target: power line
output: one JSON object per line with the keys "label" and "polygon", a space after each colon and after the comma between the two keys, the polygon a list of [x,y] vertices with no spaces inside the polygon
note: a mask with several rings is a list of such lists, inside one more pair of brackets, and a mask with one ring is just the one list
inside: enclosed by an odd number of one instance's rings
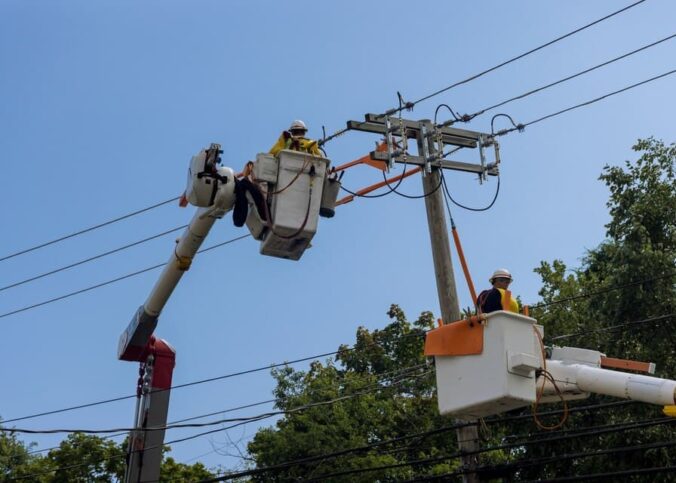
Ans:
{"label": "power line", "polygon": [[[445,433],[464,427],[477,425],[477,422],[462,422],[430,430],[389,439],[365,445],[346,449],[330,453],[326,453],[277,464],[273,466],[253,469],[235,473],[229,473],[220,477],[221,478],[207,481],[222,481],[223,478],[229,479],[256,475],[272,471],[284,469],[298,465],[359,452],[398,442]],[[587,411],[593,409],[601,409],[609,407],[616,407],[622,405],[634,404],[634,401],[622,401],[579,407],[570,409],[569,412],[574,412]],[[532,413],[523,415],[492,418],[484,420],[486,424],[493,424],[532,418]],[[560,414],[563,410],[556,410],[543,413],[541,415],[553,415]]]}
{"label": "power line", "polygon": [[[497,445],[476,450],[459,452],[447,455],[379,466],[375,467],[355,469],[321,475],[307,480],[308,482],[315,481],[320,481],[331,478],[381,470],[424,464],[436,463],[442,461],[459,458],[464,455],[479,454],[487,452],[524,446],[555,442],[563,440],[587,436],[591,436],[635,429],[664,424],[671,424],[676,423],[676,419],[667,417],[630,424],[601,426],[593,430],[578,434],[569,434],[556,437],[543,438],[536,440],[529,440],[513,443]],[[224,481],[222,480],[206,480],[209,481]]]}
{"label": "power line", "polygon": [[147,242],[180,230],[185,228],[189,225],[183,225],[178,227],[177,227],[149,237],[143,239],[102,253],[79,261],[33,277],[1,287],[0,288],[0,292],[12,288],[58,273],[66,270],[104,257],[130,248]]}
{"label": "power line", "polygon": [[[269,399],[261,401],[226,409],[221,410],[201,415],[173,421],[168,424],[175,424],[202,418],[226,413],[257,406],[276,402],[278,399]],[[59,446],[50,447],[31,451],[25,453],[28,455],[46,452],[55,449],[59,449]],[[121,436],[125,436],[129,433],[125,431],[118,434],[110,435],[103,438],[105,439],[109,439]],[[135,396],[128,396],[124,399],[130,398]]]}
{"label": "power line", "polygon": [[570,334],[566,334],[549,338],[550,341],[552,341],[595,333],[609,331],[615,331],[627,327],[657,322],[674,317],[676,313],[672,313],[640,320],[632,321],[608,327],[599,328],[599,329],[588,330]]}
{"label": "power line", "polygon": [[[310,408],[329,405],[364,394],[372,392],[377,389],[381,389],[389,387],[378,384],[372,384],[375,388],[362,391],[346,396],[342,396],[325,401],[303,405],[289,410],[272,411],[254,416],[234,418],[227,418],[201,423],[179,423],[143,428],[123,428],[101,429],[40,429],[12,428],[0,427],[0,432],[20,433],[29,434],[47,434],[70,433],[95,434],[102,434],[122,432],[143,432],[162,431],[183,428],[199,428],[235,422],[246,422],[254,420],[266,419],[275,416],[292,414]],[[429,370],[421,374],[415,375],[415,377],[421,377],[429,374],[434,371]],[[405,370],[419,369],[427,364],[421,364]],[[403,369],[400,377],[406,378],[411,376],[405,374]]]}
{"label": "power line", "polygon": [[[434,92],[417,100],[412,103],[414,105],[461,85],[465,84],[487,74],[538,51],[543,49],[584,30],[632,8],[644,2],[646,0],[640,0],[623,8],[603,17],[561,36],[510,59],[479,73]],[[391,113],[399,112],[402,108],[397,109]]]}
{"label": "power line", "polygon": [[[221,420],[221,422],[231,421],[236,423],[229,426],[216,429],[163,443],[163,445],[168,445],[186,441],[217,432],[223,431],[252,422],[258,421],[264,419],[283,413],[290,414],[308,409],[332,404],[364,395],[369,394],[378,390],[391,388],[406,382],[406,376],[399,381],[394,381],[387,385],[374,384],[370,385],[371,389],[359,391],[348,395],[337,397],[332,399],[304,405],[288,410],[266,413],[248,418],[238,418],[227,420]],[[65,470],[86,466],[90,463],[84,463],[62,467],[54,468],[44,472],[12,478],[9,481],[32,478],[42,475]],[[429,370],[420,374],[416,374],[408,377],[423,377],[434,371]],[[147,428],[146,431],[166,429],[173,429],[166,427],[164,428]],[[107,461],[118,457],[114,457],[102,458],[99,462]],[[136,451],[145,451],[156,448],[156,447],[147,447]],[[131,431],[144,431],[134,427]],[[212,422],[207,425],[221,424],[218,422]],[[0,429],[4,431],[12,431],[10,430]]]}
{"label": "power line", "polygon": [[[189,436],[169,441],[163,444],[168,445],[183,442],[250,423],[262,420],[274,416],[270,412],[255,416],[228,420],[236,422],[230,426],[214,429]],[[371,385],[372,389],[364,390],[342,397],[301,406],[286,412],[291,413],[317,406],[331,404],[363,395],[379,389],[388,389],[407,381],[405,376],[401,381],[395,381],[385,386],[377,384]],[[624,423],[592,427],[596,434],[620,431],[637,427],[654,425],[656,420],[652,421],[628,424]],[[467,422],[433,430],[407,437],[397,438],[402,440],[444,432],[464,426],[475,425],[475,422]],[[572,409],[572,411],[581,411],[630,404],[634,401],[622,401],[581,407]],[[29,475],[13,478],[13,480],[25,479],[62,470],[77,468],[88,465],[85,463],[56,468],[43,473]],[[529,414],[523,415],[506,417],[486,420],[487,424],[523,419],[533,417]],[[232,479],[235,475],[229,474],[218,479],[207,481],[221,481],[225,479]],[[427,371],[420,374],[416,374],[407,377],[424,377],[432,371]],[[512,443],[507,447],[517,447],[527,443]],[[550,411],[542,415],[559,414],[560,410]],[[501,448],[494,447],[478,451],[479,453]],[[257,470],[250,470],[247,474],[258,474]],[[547,441],[559,440],[563,438],[547,438]],[[568,435],[565,439],[582,435]],[[325,458],[331,455],[323,454],[320,458]],[[113,458],[105,458],[100,461],[107,461]],[[380,446],[378,442],[369,446]],[[530,439],[531,434],[522,436]],[[557,434],[571,431],[558,431]],[[668,420],[672,422],[672,418],[662,418]],[[247,476],[239,473],[235,476]],[[265,471],[269,471],[273,468],[266,468]],[[153,448],[144,448],[148,450]]]}
{"label": "power line", "polygon": [[[177,389],[207,383],[262,371],[269,370],[274,368],[334,355],[344,352],[354,350],[354,346],[342,350],[327,352],[313,355],[282,363],[274,364],[200,380],[173,386],[169,389]],[[639,280],[616,286],[606,288],[599,291],[590,292],[549,302],[531,306],[531,308],[540,308],[598,295],[605,293],[672,276],[675,274],[671,273],[670,274]],[[38,413],[26,416],[4,420],[4,423],[13,422],[76,410],[115,402],[129,399],[137,397],[135,394],[126,396],[112,398],[108,399],[60,409]],[[675,314],[665,314],[641,321],[632,321],[620,325],[625,326],[643,323],[673,316]],[[553,339],[559,339],[576,336],[580,334],[564,334]],[[409,334],[402,337],[420,337],[425,334],[421,333],[419,334]],[[216,248],[219,245],[204,250]]]}
{"label": "power line", "polygon": [[437,186],[433,188],[428,192],[423,191],[422,195],[410,195],[397,191],[399,184],[403,178],[400,179],[398,184],[393,187],[391,186],[386,178],[384,171],[383,173],[383,177],[386,184],[390,190],[388,194],[392,192],[404,198],[411,199],[421,199],[426,198],[430,196],[438,191],[442,185],[443,177],[441,177]]}
{"label": "power line", "polygon": [[507,104],[516,100],[522,99],[529,96],[573,79],[608,65],[636,54],[674,38],[676,34],[671,35],[607,61],[561,79],[551,83],[529,91],[480,110],[472,114],[466,114],[449,122],[454,123],[459,121],[466,122],[489,111]]}
{"label": "power line", "polygon": [[512,128],[502,130],[495,134],[495,136],[502,136],[517,130],[522,131],[526,127],[540,122],[560,115],[573,110],[590,105],[599,101],[651,82],[652,82],[676,73],[676,69],[664,73],[609,93],[596,98],[573,106],[539,118]]}
{"label": "power line", "polygon": [[645,468],[621,471],[590,474],[543,480],[535,480],[531,483],[556,482],[587,481],[597,479],[603,479],[607,481],[615,481],[615,477],[640,475],[644,475],[660,473],[671,473],[676,471],[676,466],[664,466],[662,467],[657,467]]}
{"label": "power line", "polygon": [[529,308],[534,309],[556,305],[589,297],[599,295],[613,291],[622,289],[641,284],[675,276],[676,272],[669,272],[669,273],[645,279],[629,282],[625,284],[608,287],[594,292],[589,292],[569,297],[561,298],[550,302],[546,302],[532,305]]}
{"label": "power line", "polygon": [[[333,356],[345,352],[355,350],[356,346],[344,348],[345,349],[317,354],[281,363],[277,363],[209,378],[176,385],[168,389],[159,390],[154,392],[160,392],[168,390],[178,389],[211,382],[268,370],[292,364],[314,360],[324,357]],[[20,421],[50,415],[111,403],[138,397],[134,394],[132,395],[117,397],[79,405],[33,414],[26,416],[8,419],[0,422],[5,423]],[[605,289],[601,292],[592,292],[573,297],[575,299],[597,295],[597,294],[619,289],[657,279],[664,278],[663,276],[643,280]],[[672,317],[676,314],[667,314],[639,321],[631,321],[620,325],[598,330],[611,330],[619,327],[651,322],[667,318]],[[552,338],[552,340],[556,340],[581,335],[581,333],[566,334]],[[425,332],[404,335],[402,338],[415,337],[423,337]],[[553,301],[553,302],[532,307],[542,307],[546,305],[551,305],[559,303],[561,301]],[[561,300],[568,302],[571,298]]]}
{"label": "power line", "polygon": [[[280,363],[271,364],[251,369],[235,372],[215,377],[190,382],[182,384],[175,385],[168,389],[151,391],[151,393],[160,392],[183,388],[245,375],[258,372],[270,370],[276,368],[329,356],[333,356],[339,354],[355,350],[356,345],[335,351],[321,353]],[[0,421],[4,424],[24,420],[86,408],[138,397],[134,394],[131,395],[113,398],[75,406],[49,411],[34,414]],[[401,336],[401,338],[422,337],[425,333],[413,333]]]}
{"label": "power line", "polygon": [[[492,475],[499,473],[499,477],[504,477],[504,472],[534,466],[544,466],[550,463],[554,463],[566,460],[587,458],[591,457],[653,449],[666,448],[676,445],[676,441],[662,441],[664,442],[647,443],[639,445],[618,447],[589,452],[590,451],[567,454],[555,455],[547,457],[527,460],[518,460],[513,462],[494,465],[487,465],[478,467],[473,470],[465,469],[448,473],[419,477],[407,481],[412,482],[435,480],[442,477],[458,476],[464,474],[470,473],[485,474],[487,473]],[[537,480],[540,481],[552,481],[550,480]]]}
{"label": "power line", "polygon": [[83,234],[106,226],[140,214],[175,201],[179,199],[179,197],[175,197],[124,215],[102,223],[90,227],[35,246],[5,256],[0,258],[0,262],[37,250],[45,247]]}
{"label": "power line", "polygon": [[[456,87],[470,82],[482,76],[545,48],[615,16],[628,10],[644,2],[646,0],[640,0],[623,8],[605,16],[563,35],[499,64],[441,89],[412,102],[403,103],[400,95],[399,98],[399,107],[388,110],[384,115],[390,115],[401,112],[404,110],[411,110],[415,105]],[[349,128],[344,128],[331,135],[321,140],[318,144],[323,145],[327,142],[349,131]]]}
{"label": "power line", "polygon": [[[147,268],[118,277],[114,279],[91,286],[63,295],[34,304],[17,309],[6,313],[0,314],[0,318],[6,317],[29,310],[71,297],[83,293],[109,285],[141,274],[165,266],[167,262],[164,262]],[[234,242],[250,236],[252,236],[249,234],[234,238],[199,251],[196,253],[202,253]]]}
{"label": "power line", "polygon": [[[274,414],[268,413],[267,413],[249,418],[244,418],[236,424],[228,427],[197,434],[189,437],[164,443],[166,445],[172,444],[177,442],[181,442],[228,429],[247,423],[264,419],[274,416]],[[174,428],[181,426],[176,426],[177,423],[184,421],[192,420],[204,417],[242,409],[280,400],[275,399],[245,405],[204,415],[188,418],[181,420],[175,421],[169,425],[162,428],[155,428],[150,430],[167,429],[174,429],[167,426],[174,425]],[[420,365],[412,366],[396,371],[392,371],[379,375],[379,377],[388,376],[395,374],[403,375],[405,371],[421,367],[426,365],[422,364]],[[382,386],[377,383],[373,383],[364,387],[369,388],[377,389],[390,386]],[[30,452],[26,454],[33,454],[59,448],[59,446]],[[106,439],[128,434],[130,430],[127,428],[121,434],[104,437]],[[52,471],[67,469],[70,469],[83,466],[83,463],[65,468],[59,468]],[[389,385],[391,386],[402,383],[403,381],[394,381]],[[133,431],[144,431],[134,427]],[[211,425],[218,424],[218,422],[214,422],[207,425]],[[7,429],[8,433],[13,431],[11,429]],[[419,374],[415,377],[421,377]],[[294,408],[294,411],[298,409],[300,408]],[[29,476],[21,477],[22,478],[26,478]]]}
{"label": "power line", "polygon": [[445,180],[445,176],[443,170],[441,170],[441,177],[444,189],[444,194],[446,198],[447,204],[449,200],[454,204],[459,207],[467,210],[477,212],[481,212],[486,211],[493,207],[498,197],[500,189],[500,177],[498,174],[497,180],[497,184],[494,196],[490,203],[486,207],[476,208],[467,206],[458,202],[452,197],[448,188]]}

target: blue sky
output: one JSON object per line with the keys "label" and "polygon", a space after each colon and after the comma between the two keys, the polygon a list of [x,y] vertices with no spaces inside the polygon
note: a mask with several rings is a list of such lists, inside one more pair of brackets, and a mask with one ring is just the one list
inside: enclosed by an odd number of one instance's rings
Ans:
{"label": "blue sky", "polygon": [[[0,215],[3,230],[0,257],[179,195],[183,190],[189,157],[213,141],[224,145],[223,162],[237,171],[258,152],[267,151],[291,119],[304,119],[313,138],[345,127],[345,121],[397,106],[396,91],[412,101],[499,63],[631,3],[611,1],[563,1],[387,2],[158,1],[73,1],[3,0],[0,4],[0,165],[5,183]],[[423,310],[439,311],[423,200],[407,200],[393,194],[379,199],[361,199],[338,209],[335,219],[322,219],[312,247],[298,263],[260,256],[257,243],[249,238],[199,256],[162,313],[157,333],[178,349],[174,383],[179,384],[334,350],[353,341],[357,327],[380,328],[388,322],[385,314],[391,302],[399,304],[412,320]],[[543,260],[561,259],[571,266],[605,238],[607,190],[597,178],[606,164],[616,165],[635,157],[630,148],[637,138],[652,136],[673,142],[676,76],[671,76],[501,138],[502,184],[495,207],[484,213],[452,209],[476,286],[482,288],[493,269],[506,265],[515,276],[513,290],[529,303],[538,301],[539,278],[531,271]],[[138,366],[116,360],[117,338],[154,284],[158,270],[42,307],[0,319],[0,417],[7,419],[134,393]],[[467,114],[610,59],[674,33],[675,3],[665,0],[652,0],[492,73],[417,105],[408,119],[432,118],[440,102]],[[0,263],[0,284],[4,286],[187,223],[194,211],[172,204],[72,239]],[[673,69],[676,50],[671,40],[606,68],[497,109],[524,123]],[[0,314],[131,273],[167,260],[174,242],[170,235],[51,277],[0,292]],[[169,419],[174,420],[271,398],[273,381],[267,372],[173,391]],[[20,428],[102,428],[130,426],[134,417],[131,400],[16,423]],[[241,461],[214,451],[236,453],[223,433],[174,445],[172,455],[179,461],[236,467]],[[496,180],[481,185],[470,175],[450,171],[446,176],[455,199],[480,207],[492,200]],[[334,165],[350,161],[371,150],[378,136],[349,132],[326,146]],[[358,166],[344,176],[343,185],[354,190],[380,180],[378,171]],[[215,226],[205,247],[245,234],[226,217]],[[227,435],[242,446],[257,428],[251,425]],[[414,176],[400,185],[403,193],[420,194],[421,180]],[[470,304],[458,262],[454,259],[462,306]],[[490,131],[491,114],[469,123],[467,129]],[[25,438],[43,448],[59,443],[59,436]],[[454,159],[476,163],[477,154],[469,151]],[[232,414],[249,415],[264,411],[264,406]],[[167,440],[194,433],[174,431]]]}

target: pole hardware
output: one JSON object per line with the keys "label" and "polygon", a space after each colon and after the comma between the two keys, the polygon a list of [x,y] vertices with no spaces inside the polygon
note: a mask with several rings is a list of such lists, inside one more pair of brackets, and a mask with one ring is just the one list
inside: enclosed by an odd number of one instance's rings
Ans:
{"label": "pole hardware", "polygon": [[[448,169],[478,174],[480,182],[486,181],[487,176],[495,176],[499,174],[498,166],[500,162],[499,146],[495,137],[487,133],[449,127],[442,125],[435,126],[428,120],[413,121],[399,117],[398,122],[390,117],[392,113],[388,112],[384,114],[365,114],[364,121],[349,120],[346,129],[383,135],[386,139],[388,150],[384,152],[372,151],[370,155],[371,159],[384,162],[390,170],[395,162],[416,165],[422,167],[423,177],[431,173],[434,168]],[[443,149],[449,145],[461,149],[472,149],[479,148],[480,163],[473,163],[444,159]],[[418,156],[408,154],[408,139],[419,140]],[[495,160],[490,162],[485,149],[491,146],[495,149]],[[396,147],[395,136],[400,136],[402,146]]]}

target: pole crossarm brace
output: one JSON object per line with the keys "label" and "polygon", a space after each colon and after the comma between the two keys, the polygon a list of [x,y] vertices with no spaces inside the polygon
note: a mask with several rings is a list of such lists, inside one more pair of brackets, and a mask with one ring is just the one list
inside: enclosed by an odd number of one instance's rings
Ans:
{"label": "pole crossarm brace", "polygon": [[[496,176],[500,173],[496,166],[486,169],[480,165],[469,163],[442,159],[429,162],[432,167],[436,167],[480,174],[485,173],[492,176]],[[426,163],[423,157],[407,155],[406,159],[406,163],[415,165],[424,166]],[[386,162],[388,161],[387,153],[378,151],[372,151],[370,154],[371,159]]]}
{"label": "pole crossarm brace", "polygon": [[[420,140],[425,137],[423,146],[429,151],[436,145],[436,154],[429,153],[428,158],[422,152],[417,156],[399,152],[394,153],[390,152],[372,151],[370,155],[371,159],[387,163],[392,159],[397,162],[421,166],[425,167],[428,172],[431,167],[455,170],[479,174],[483,179],[486,175],[499,176],[499,153],[496,141],[490,134],[450,127],[436,126],[428,120],[415,121],[406,119],[392,118],[387,119],[383,114],[365,114],[365,121],[351,120],[347,122],[347,129],[351,130],[381,134],[387,138],[389,124],[389,134],[403,138]],[[461,148],[480,148],[481,164],[476,164],[443,159],[440,153],[445,145],[450,145]],[[484,152],[484,148],[491,145],[495,147],[496,158],[494,163],[486,164]]]}
{"label": "pole crossarm brace", "polygon": [[[480,137],[486,137],[489,135],[478,132],[448,127],[441,128],[442,137],[442,141],[447,144],[469,148],[477,148]],[[385,118],[380,115],[374,114],[365,114],[365,121],[348,121],[347,124],[348,129],[382,134],[386,134],[386,125]],[[404,119],[403,122],[407,137],[415,140],[419,135],[421,127],[419,121],[413,121]],[[393,122],[393,134],[400,136],[398,122]]]}

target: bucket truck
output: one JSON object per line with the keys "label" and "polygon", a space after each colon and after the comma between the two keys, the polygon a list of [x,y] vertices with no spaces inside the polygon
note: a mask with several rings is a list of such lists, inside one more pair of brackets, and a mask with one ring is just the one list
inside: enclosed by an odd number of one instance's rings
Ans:
{"label": "bucket truck", "polygon": [[[425,354],[435,358],[439,412],[461,419],[472,420],[527,406],[535,402],[544,403],[586,398],[592,393],[601,394],[669,407],[676,405],[676,381],[614,369],[627,369],[652,374],[655,370],[655,364],[609,358],[599,351],[570,347],[552,347],[548,358],[542,341],[544,330],[535,319],[511,312],[497,311],[467,320],[453,322],[428,332],[425,343]],[[552,376],[547,378],[545,371]]]}
{"label": "bucket truck", "polygon": [[[253,180],[238,180],[232,168],[220,166],[220,145],[212,144],[191,158],[188,173],[187,187],[182,200],[198,208],[189,225],[178,239],[170,257],[144,304],[138,308],[128,326],[119,338],[118,355],[119,360],[140,362],[135,427],[129,438],[128,461],[125,483],[159,481],[165,425],[166,426],[173,369],[175,364],[175,351],[169,343],[153,335],[161,312],[185,272],[189,269],[193,259],[215,222],[234,208],[241,213],[237,203],[243,203],[247,226],[255,239],[261,242],[260,253],[295,260],[301,257],[316,232],[319,215],[331,217],[338,192],[336,179],[329,179],[329,159],[288,150],[281,151],[276,157],[260,154],[252,165]],[[262,212],[255,208],[254,198],[261,200]],[[249,192],[242,191],[244,185]]]}

